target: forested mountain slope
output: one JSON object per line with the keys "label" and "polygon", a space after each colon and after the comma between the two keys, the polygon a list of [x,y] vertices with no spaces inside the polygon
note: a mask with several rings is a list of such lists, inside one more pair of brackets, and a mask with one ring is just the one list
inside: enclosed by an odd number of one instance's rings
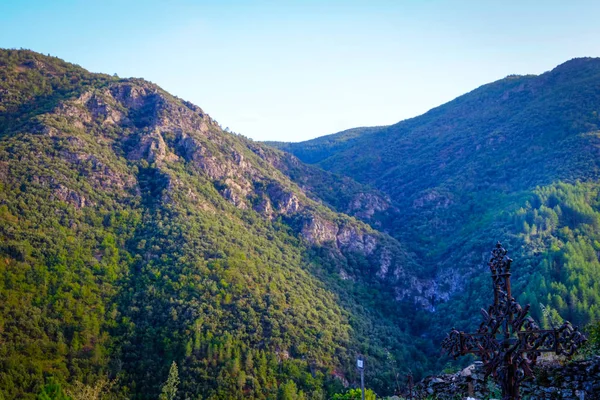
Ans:
{"label": "forested mountain slope", "polygon": [[360,352],[368,358],[367,383],[381,395],[394,392],[397,374],[411,369],[416,375],[440,370],[448,360],[439,357],[439,340],[450,326],[477,325],[479,308],[489,303],[489,277],[484,263],[495,240],[502,240],[514,259],[514,286],[522,301],[532,302],[534,316],[542,319],[541,304],[553,314],[583,324],[600,319],[600,184],[597,180],[600,94],[600,60],[574,59],[541,76],[513,76],[482,87],[420,117],[388,127],[360,128],[299,144],[275,144],[299,157],[224,131],[201,108],[170,95],[151,82],[92,73],[61,60],[28,51],[0,50],[0,398],[48,398],[48,393],[104,388],[110,398],[156,398],[174,361],[180,373],[179,398],[325,398],[357,379],[354,358]]}
{"label": "forested mountain slope", "polygon": [[[200,108],[166,93],[156,85],[140,79],[123,79],[89,72],[77,66],[29,51],[0,50],[0,398],[35,398],[40,393],[105,387],[112,398],[156,398],[173,362],[177,364],[181,381],[177,398],[272,398],[303,393],[306,398],[321,398],[356,380],[354,358],[360,351],[369,362],[368,381],[381,394],[393,392],[393,373],[411,368],[416,374],[436,369],[435,344],[413,329],[415,312],[434,283],[410,252],[397,240],[348,215],[355,215],[374,225],[398,213],[381,194],[359,184],[297,163],[285,154],[224,131]],[[286,173],[307,171],[315,174],[295,183],[277,168],[283,162],[289,163]],[[321,178],[344,182],[339,190],[320,186]]]}
{"label": "forested mountain slope", "polygon": [[513,273],[516,290],[523,302],[531,302],[534,316],[542,319],[541,305],[581,325],[600,319],[600,222],[598,188],[600,169],[600,59],[582,58],[569,61],[539,76],[510,76],[479,88],[420,116],[386,127],[358,128],[300,143],[269,143],[297,156],[301,160],[369,186],[387,195],[393,208],[401,211],[385,224],[388,231],[414,252],[426,271],[435,277],[434,286],[441,291],[432,295],[428,307],[431,312],[428,333],[439,339],[446,330],[462,321],[462,326],[475,325],[479,319],[478,309],[489,302],[489,277],[485,263],[495,240],[501,240],[515,260]]}

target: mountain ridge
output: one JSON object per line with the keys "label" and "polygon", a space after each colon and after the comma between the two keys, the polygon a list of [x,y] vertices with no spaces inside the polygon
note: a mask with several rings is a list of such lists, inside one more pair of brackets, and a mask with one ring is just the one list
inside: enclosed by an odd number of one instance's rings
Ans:
{"label": "mountain ridge", "polygon": [[[433,294],[429,308],[435,311],[429,333],[440,338],[456,319],[470,322],[476,327],[477,304],[485,304],[486,278],[486,255],[494,240],[501,240],[517,260],[522,260],[522,277],[515,286],[522,302],[531,302],[534,316],[543,320],[540,303],[578,324],[598,320],[596,296],[583,296],[588,286],[597,287],[599,264],[594,254],[600,249],[598,245],[596,185],[599,177],[600,58],[581,58],[568,61],[541,75],[510,76],[482,86],[421,115],[386,127],[370,128],[362,135],[359,128],[299,143],[270,143],[310,164],[349,178],[383,193],[400,212],[388,231],[415,253],[425,271],[431,274],[437,287],[449,287],[440,299]],[[470,294],[468,302],[459,298],[466,293]],[[447,281],[454,276],[461,276],[458,281]]]}
{"label": "mountain ridge", "polygon": [[[172,96],[148,81],[92,74],[77,66],[30,51],[1,50],[0,55],[0,244],[0,304],[0,337],[6,345],[0,352],[0,393],[9,398],[31,398],[57,384],[70,389],[102,386],[107,376],[114,383],[109,395],[115,398],[155,398],[174,360],[179,366],[182,396],[220,398],[270,398],[284,391],[318,398],[341,390],[343,383],[358,379],[352,364],[354,353],[363,352],[369,361],[372,386],[381,392],[393,391],[389,358],[413,359],[421,374],[432,366],[422,350],[410,331],[410,315],[403,310],[416,308],[412,296],[427,289],[427,277],[419,276],[419,265],[397,240],[348,215],[339,213],[292,181],[271,163],[295,163],[283,154],[223,130],[201,108]],[[347,181],[358,194],[366,189]],[[369,207],[353,206],[357,213]]]}
{"label": "mountain ridge", "polygon": [[[30,51],[0,50],[0,341],[9,345],[0,348],[0,394],[7,398],[36,398],[52,391],[103,390],[108,398],[156,398],[175,361],[181,379],[178,394],[181,398],[328,398],[359,381],[353,358],[362,353],[368,362],[367,383],[381,395],[397,391],[397,373],[413,372],[416,377],[445,368],[449,360],[439,356],[439,339],[459,320],[466,326],[478,325],[478,308],[488,303],[487,253],[496,240],[502,240],[515,260],[514,287],[520,301],[532,303],[532,314],[546,325],[540,305],[552,316],[583,324],[600,319],[600,189],[597,183],[599,142],[600,68],[585,60],[564,66],[545,83],[535,77],[513,77],[437,108],[435,112],[387,127],[350,130],[351,140],[326,139],[327,145],[303,148],[298,157],[223,130],[204,110],[142,79],[93,74],[80,67]],[[325,156],[316,165],[304,164],[302,158]]]}
{"label": "mountain ridge", "polygon": [[[461,102],[473,95],[481,91],[485,91],[505,83],[511,83],[517,80],[521,82],[528,79],[544,77],[551,73],[561,72],[565,70],[570,70],[574,67],[589,66],[590,63],[600,64],[600,58],[586,57],[580,57],[572,59],[561,64],[551,70],[538,75],[530,74],[523,75],[511,74],[503,78],[493,82],[482,85],[444,104],[434,107],[423,114],[403,120],[391,125],[367,127],[352,128],[339,132],[326,135],[300,142],[280,142],[274,141],[264,142],[271,146],[284,150],[297,155],[301,152],[316,145],[322,145],[329,142],[335,142],[335,138],[342,138],[344,141],[358,138],[364,133],[368,134],[377,133],[404,124],[409,124],[416,119],[427,116],[431,116],[444,110],[444,108]],[[312,164],[324,161],[321,159],[308,158],[308,153],[303,153],[301,159],[306,162]]]}

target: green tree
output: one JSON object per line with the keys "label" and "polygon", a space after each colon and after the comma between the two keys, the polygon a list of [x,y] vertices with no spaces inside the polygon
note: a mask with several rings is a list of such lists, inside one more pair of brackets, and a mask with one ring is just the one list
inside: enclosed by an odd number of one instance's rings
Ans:
{"label": "green tree", "polygon": [[[356,389],[351,389],[342,394],[335,394],[332,398],[332,400],[362,400],[362,392],[360,388],[354,388]],[[365,400],[376,400],[376,394],[370,389],[365,389]]]}
{"label": "green tree", "polygon": [[586,345],[586,355],[600,355],[600,321],[596,321],[595,323],[589,324],[586,330],[588,334],[588,341]]}
{"label": "green tree", "polygon": [[294,381],[289,380],[286,382],[281,384],[279,390],[278,400],[304,400],[305,396],[303,392],[299,391]]}
{"label": "green tree", "polygon": [[177,393],[177,389],[180,382],[179,377],[177,365],[175,361],[172,362],[167,380],[162,387],[160,396],[159,397],[160,400],[174,400]]}
{"label": "green tree", "polygon": [[[70,400],[68,396],[64,393],[60,384],[56,382],[53,378],[49,378],[46,383],[42,388],[40,392],[37,396],[37,400]],[[2,399],[2,395],[0,393],[0,399]]]}

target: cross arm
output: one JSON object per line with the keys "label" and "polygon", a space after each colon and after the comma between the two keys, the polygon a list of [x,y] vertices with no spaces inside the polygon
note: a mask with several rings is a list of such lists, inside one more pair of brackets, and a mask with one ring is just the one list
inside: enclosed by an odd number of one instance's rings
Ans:
{"label": "cross arm", "polygon": [[569,322],[565,322],[560,328],[549,330],[518,331],[518,335],[521,346],[520,351],[527,353],[553,352],[560,355],[572,356],[580,346],[581,347],[588,339],[579,331],[577,327],[573,327]]}
{"label": "cross arm", "polygon": [[461,332],[453,328],[452,330],[442,342],[442,348],[446,353],[456,359],[458,357],[467,354],[481,354],[496,350],[499,345],[494,336],[488,333],[467,333]]}

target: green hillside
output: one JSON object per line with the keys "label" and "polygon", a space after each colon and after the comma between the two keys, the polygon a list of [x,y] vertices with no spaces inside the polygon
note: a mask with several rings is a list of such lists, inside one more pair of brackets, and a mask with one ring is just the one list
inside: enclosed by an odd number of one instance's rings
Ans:
{"label": "green hillside", "polygon": [[561,317],[582,325],[600,319],[600,187],[598,180],[600,59],[576,59],[540,76],[511,76],[478,89],[421,116],[387,127],[359,128],[303,143],[258,143],[225,131],[203,110],[142,79],[124,79],[91,72],[62,60],[25,50],[0,50],[0,399],[81,399],[101,392],[104,399],[155,399],[178,378],[176,399],[328,399],[359,381],[353,360],[360,353],[367,359],[367,385],[381,396],[395,392],[398,378],[410,370],[418,377],[445,369],[448,359],[439,356],[439,341],[451,326],[468,328],[479,324],[479,309],[489,303],[488,253],[497,239],[502,241],[514,260],[513,289],[546,327]]}
{"label": "green hillside", "polygon": [[[333,211],[331,201],[323,201],[274,167],[268,154],[284,154],[225,131],[201,109],[141,79],[124,79],[92,73],[74,65],[29,51],[0,50],[0,358],[0,398],[60,398],[62,392],[76,399],[93,390],[106,392],[105,398],[157,398],[174,362],[180,378],[177,399],[292,398],[322,399],[357,381],[354,359],[359,352],[367,356],[369,386],[381,394],[394,392],[393,374],[411,369],[418,374],[438,369],[435,344],[412,329],[416,306],[412,298],[429,279],[411,253],[395,239],[346,214]],[[371,193],[371,189],[347,181],[354,194]],[[364,207],[360,203],[350,208],[360,214]]]}
{"label": "green hillside", "polygon": [[407,245],[428,273],[435,277],[435,289],[429,299],[429,333],[438,341],[451,326],[475,327],[479,321],[478,309],[489,304],[489,278],[486,265],[488,253],[495,240],[502,240],[514,260],[515,291],[523,302],[531,302],[534,316],[542,319],[541,304],[575,323],[584,324],[600,319],[599,263],[598,180],[600,173],[600,59],[583,58],[569,61],[540,76],[510,76],[479,88],[420,116],[389,126],[373,128],[358,128],[300,143],[269,143],[297,156],[300,160],[374,188],[390,198],[391,207],[400,210],[386,225],[389,233]]}

